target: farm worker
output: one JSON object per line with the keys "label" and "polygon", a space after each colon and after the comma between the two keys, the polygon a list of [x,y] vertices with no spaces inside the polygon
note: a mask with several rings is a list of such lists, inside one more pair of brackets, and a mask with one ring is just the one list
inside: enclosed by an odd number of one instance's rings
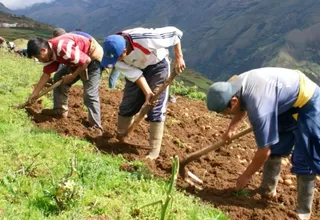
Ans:
{"label": "farm worker", "polygon": [[[116,87],[116,82],[120,74],[120,72],[114,68],[113,67],[109,76],[108,83],[109,88],[113,89],[114,88]],[[55,28],[53,32],[53,37],[56,37],[68,33],[62,28]],[[69,33],[71,33],[78,34],[84,36],[84,37],[93,38],[92,36],[84,32],[78,31],[73,31]]]}
{"label": "farm worker", "polygon": [[[176,72],[183,72],[185,65],[181,48],[180,40],[182,36],[182,32],[177,28],[168,26],[168,27],[159,28],[155,29],[137,28],[126,30],[117,34],[108,36],[104,41],[103,45],[104,55],[101,64],[106,68],[115,68],[121,72],[125,77],[126,82],[122,101],[120,105],[118,116],[118,139],[123,142],[125,132],[133,122],[134,116],[141,108],[144,103],[152,104],[148,101],[154,95],[153,90],[161,85],[169,77],[170,71],[170,63],[168,58],[169,54],[167,47],[174,46],[175,60],[174,67]],[[149,137],[149,142],[151,150],[147,156],[148,159],[154,160],[159,156],[163,134],[165,117],[168,100],[168,89],[162,93],[154,108],[148,114],[146,120],[150,122]]]}
{"label": "farm worker", "polygon": [[16,46],[15,43],[11,41],[9,41],[11,42],[7,41],[7,47],[9,50],[9,52],[15,51],[14,50]]}
{"label": "farm worker", "polygon": [[[33,38],[28,42],[27,51],[29,57],[34,57],[44,64],[43,73],[38,83],[29,98],[29,101],[33,101],[34,98],[49,80],[50,78],[50,74],[58,70],[60,64],[66,65],[58,71],[54,77],[54,82],[62,78],[64,83],[54,90],[54,105],[53,109],[43,109],[42,114],[60,118],[66,118],[68,114],[68,91],[72,85],[81,78],[83,85],[83,97],[84,103],[88,109],[89,130],[97,131],[98,135],[102,133],[100,110],[99,89],[101,74],[101,68],[100,64],[103,54],[102,47],[97,43],[95,39],[82,36],[78,34],[67,33],[49,40],[46,40],[42,38]],[[68,66],[73,68],[72,74],[68,74]]]}
{"label": "farm worker", "polygon": [[[275,68],[269,67],[252,70],[239,75],[237,79],[227,82],[216,82],[210,86],[207,96],[207,106],[209,110],[220,113],[233,115],[230,125],[223,137],[223,139],[227,141],[235,134],[237,126],[247,113],[248,117],[253,129],[258,149],[252,161],[244,172],[237,180],[237,188],[240,189],[246,186],[254,173],[264,165],[264,172],[261,187],[269,188],[270,191],[274,190],[279,176],[281,160],[281,153],[285,154],[292,149],[293,142],[295,146],[292,155],[291,161],[293,165],[291,171],[297,175],[297,184],[298,188],[297,203],[297,213],[301,219],[309,219],[311,211],[315,181],[315,176],[320,174],[320,88],[300,71],[282,68]],[[293,114],[297,121],[293,124],[291,116]],[[279,126],[278,123],[285,123]],[[287,149],[279,150],[282,147]]]}
{"label": "farm worker", "polygon": [[0,47],[5,41],[5,39],[1,37],[0,38]]}

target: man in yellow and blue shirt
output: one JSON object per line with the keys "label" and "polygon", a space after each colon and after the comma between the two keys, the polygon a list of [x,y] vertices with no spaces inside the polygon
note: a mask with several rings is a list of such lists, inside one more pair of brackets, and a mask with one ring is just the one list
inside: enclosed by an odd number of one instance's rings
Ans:
{"label": "man in yellow and blue shirt", "polygon": [[281,163],[281,156],[290,154],[293,149],[291,161],[293,165],[291,171],[297,175],[298,196],[297,213],[301,219],[309,219],[311,211],[315,180],[315,176],[320,174],[320,88],[308,78],[300,71],[282,68],[274,68],[268,67],[249,71],[239,75],[237,79],[229,82],[218,82],[213,84],[209,89],[207,96],[207,106],[209,110],[234,116],[223,138],[226,142],[233,136],[239,123],[244,117],[247,114],[253,129],[258,148],[252,161],[244,172],[237,180],[237,188],[243,188],[248,184],[253,174],[257,171],[264,165],[262,184],[260,185],[274,195],[279,176]]}

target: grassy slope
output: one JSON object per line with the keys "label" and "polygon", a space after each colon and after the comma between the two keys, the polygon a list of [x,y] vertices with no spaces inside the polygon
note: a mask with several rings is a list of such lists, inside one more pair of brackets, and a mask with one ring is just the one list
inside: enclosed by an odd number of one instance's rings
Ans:
{"label": "grassy slope", "polygon": [[[0,215],[8,219],[82,219],[97,216],[111,217],[111,219],[132,219],[131,215],[134,209],[155,201],[165,198],[167,183],[152,176],[139,161],[134,162],[140,169],[134,173],[128,173],[119,170],[120,165],[126,162],[121,156],[113,157],[96,152],[93,146],[86,141],[58,136],[54,131],[46,131],[40,130],[33,125],[24,110],[14,110],[10,105],[20,103],[24,101],[32,89],[31,85],[38,80],[41,67],[29,60],[0,51],[1,60],[0,65],[0,157],[1,161],[0,170]],[[169,213],[169,219],[225,219],[224,215],[190,196],[186,196],[175,190],[172,210],[177,210]],[[70,207],[60,213],[54,198],[58,184],[70,171],[69,161],[75,154],[77,158],[77,176],[73,177],[77,198],[67,203]],[[155,219],[161,214],[158,206],[152,206],[141,210],[140,214],[136,219]]]}
{"label": "grassy slope", "polygon": [[24,16],[19,16],[2,12],[0,10],[0,21],[4,23],[14,24],[15,23],[17,24],[17,28],[0,28],[0,36],[3,37],[8,40],[11,41],[15,40],[17,37],[22,38],[29,39],[34,36],[43,37],[47,38],[52,36],[52,33],[53,27],[49,25],[39,22],[33,20]]}
{"label": "grassy slope", "polygon": [[[17,36],[19,36],[19,39],[29,39],[35,36],[39,37],[50,38],[52,37],[52,30],[48,29],[44,29],[38,30],[34,29],[18,28],[0,28],[0,36],[1,36],[8,40],[12,41],[17,39]],[[181,75],[177,77],[177,81],[183,81],[185,86],[197,86],[199,91],[204,92],[206,92],[209,87],[212,83],[212,81],[208,79],[204,76],[199,73],[194,71],[194,70],[187,68],[182,75]],[[25,48],[25,44],[24,41],[20,47],[16,42],[17,47],[21,49]],[[101,45],[103,43],[103,39],[98,37],[98,41]]]}
{"label": "grassy slope", "polygon": [[0,28],[0,36],[5,38],[7,40],[12,41],[16,39],[17,39],[17,36],[19,36],[18,38],[20,38],[29,39],[35,36],[40,37],[48,38],[52,37],[52,32],[51,30],[43,29],[37,30],[39,29],[35,29],[17,28]]}
{"label": "grassy slope", "polygon": [[194,71],[191,69],[187,68],[183,73],[183,74],[177,77],[177,81],[183,81],[185,86],[197,86],[199,91],[204,92],[206,93],[209,86],[214,82],[208,79],[204,76],[199,73]]}

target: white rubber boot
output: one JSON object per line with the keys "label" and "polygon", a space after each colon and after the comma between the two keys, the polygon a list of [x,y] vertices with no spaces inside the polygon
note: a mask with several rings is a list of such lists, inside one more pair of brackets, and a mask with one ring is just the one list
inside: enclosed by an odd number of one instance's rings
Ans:
{"label": "white rubber boot", "polygon": [[151,148],[151,150],[147,156],[146,158],[151,159],[149,160],[154,160],[157,158],[158,158],[160,152],[163,134],[164,128],[164,122],[150,122],[149,140],[149,144]]}
{"label": "white rubber boot", "polygon": [[128,130],[128,129],[133,122],[134,121],[134,117],[132,116],[127,117],[119,115],[118,114],[118,118],[117,133],[117,138],[120,142],[124,142],[125,137],[124,135]]}

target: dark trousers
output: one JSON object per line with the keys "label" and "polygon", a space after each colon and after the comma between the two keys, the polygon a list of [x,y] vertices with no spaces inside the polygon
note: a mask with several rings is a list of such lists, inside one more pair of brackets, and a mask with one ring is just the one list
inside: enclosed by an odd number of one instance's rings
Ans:
{"label": "dark trousers", "polygon": [[[119,115],[124,116],[132,116],[139,112],[145,101],[145,97],[143,92],[137,84],[126,79],[126,81],[123,98],[119,110]],[[170,74],[170,65],[169,60],[166,58],[156,64],[149,66],[143,70],[143,74],[149,86],[152,90],[164,83]],[[148,114],[147,121],[156,122],[161,122],[165,120],[166,111],[167,107],[168,99],[168,87],[160,96],[158,100],[157,104]]]}

